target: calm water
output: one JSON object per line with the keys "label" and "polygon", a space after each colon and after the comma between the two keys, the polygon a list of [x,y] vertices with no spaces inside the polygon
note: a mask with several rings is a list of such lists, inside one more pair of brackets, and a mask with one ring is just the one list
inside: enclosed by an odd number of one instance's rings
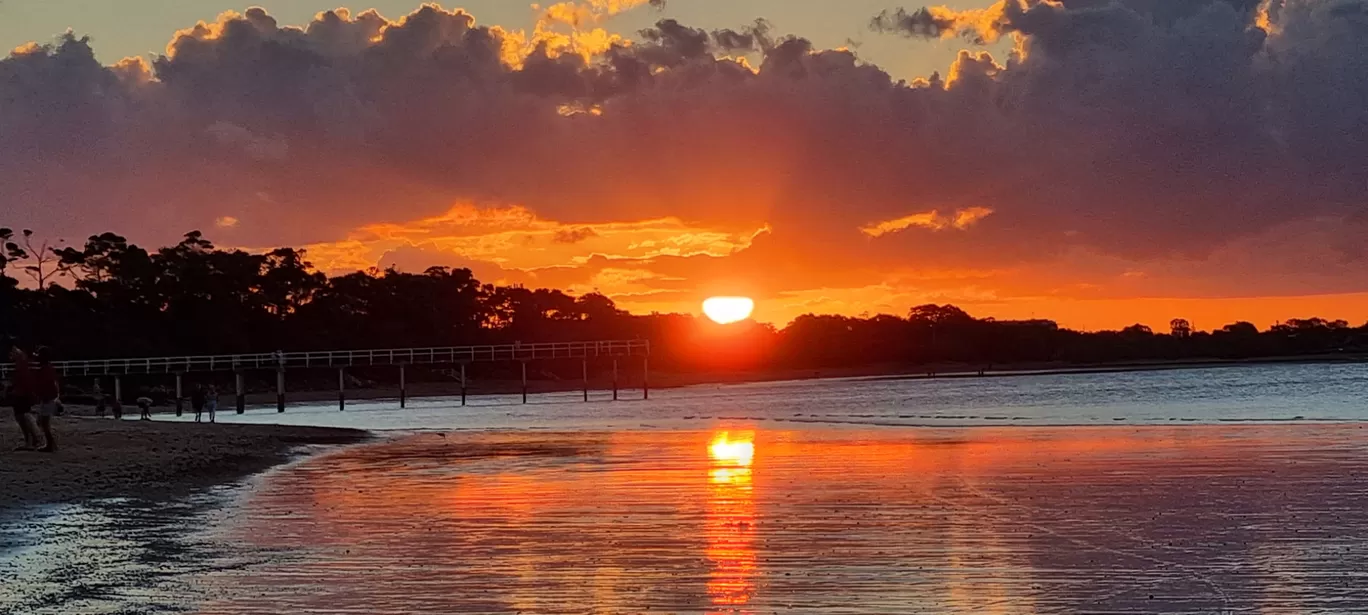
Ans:
{"label": "calm water", "polygon": [[244,416],[220,413],[228,421],[263,422],[385,429],[450,429],[529,428],[565,430],[639,428],[700,429],[718,421],[782,422],[794,424],[904,426],[1145,424],[1191,422],[1282,421],[1368,421],[1368,364],[1314,365],[1276,365],[1120,373],[919,380],[823,380],[735,385],[709,385],[652,391],[650,402],[640,402],[640,391],[622,391],[622,398],[633,402],[611,402],[609,392],[593,392],[590,403],[584,403],[579,392],[535,396],[524,406],[518,396],[474,397],[470,406],[460,407],[458,398],[415,399],[402,411],[394,400],[350,403],[346,412],[338,412],[335,402],[291,405],[283,416],[270,409],[254,409]]}
{"label": "calm water", "polygon": [[346,425],[396,430],[382,442],[333,451],[258,477],[244,485],[173,503],[101,502],[49,511],[0,535],[0,612],[29,613],[623,613],[1368,613],[1368,441],[1368,370],[1357,366],[1271,366],[1145,373],[931,381],[811,382],[661,390],[648,402],[580,404],[575,395],[539,397],[526,407],[491,398],[463,410],[447,400],[422,400],[401,411],[391,402],[248,413],[237,420]]}

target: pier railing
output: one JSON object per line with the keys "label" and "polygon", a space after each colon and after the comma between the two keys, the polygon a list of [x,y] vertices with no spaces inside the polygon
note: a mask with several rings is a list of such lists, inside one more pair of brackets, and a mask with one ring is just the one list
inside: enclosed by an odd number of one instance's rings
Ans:
{"label": "pier railing", "polygon": [[[649,356],[650,346],[648,340],[616,340],[612,341],[533,343],[450,347],[257,353],[253,354],[83,360],[53,362],[54,368],[64,376],[109,376],[143,374],[167,374],[200,372],[368,366],[436,364],[457,364],[502,361],[523,361],[549,359],[583,359],[640,356]],[[0,377],[9,375],[13,370],[13,363],[0,364]]]}
{"label": "pier railing", "polygon": [[[64,376],[92,376],[97,382],[105,377],[113,377],[115,417],[121,414],[122,376],[167,374],[174,376],[176,414],[181,415],[185,401],[183,379],[186,374],[198,372],[233,372],[237,414],[245,412],[244,371],[269,370],[275,371],[277,410],[284,413],[286,406],[285,375],[289,369],[332,368],[338,371],[338,409],[346,408],[346,369],[360,366],[397,366],[399,406],[406,407],[407,397],[405,367],[411,365],[434,364],[460,365],[461,406],[466,404],[468,383],[465,365],[478,362],[521,362],[522,402],[528,401],[527,361],[577,358],[583,362],[583,399],[589,401],[589,360],[609,357],[612,361],[612,400],[619,399],[618,358],[639,356],[642,363],[641,396],[648,399],[647,368],[650,346],[647,340],[615,340],[611,341],[533,343],[450,347],[257,353],[253,354],[83,360],[53,362],[53,367]],[[0,378],[8,380],[15,366],[0,363]]]}

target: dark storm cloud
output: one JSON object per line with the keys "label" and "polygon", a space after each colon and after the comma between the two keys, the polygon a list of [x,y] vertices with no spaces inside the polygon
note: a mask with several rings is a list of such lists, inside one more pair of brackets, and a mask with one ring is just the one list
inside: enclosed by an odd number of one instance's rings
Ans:
{"label": "dark storm cloud", "polygon": [[[369,13],[326,12],[302,28],[283,27],[262,9],[177,34],[164,58],[101,67],[82,38],[17,51],[0,63],[0,172],[6,223],[73,237],[114,227],[165,237],[231,215],[235,243],[330,241],[367,222],[405,222],[441,213],[453,203],[516,204],[569,225],[673,216],[692,224],[736,230],[770,226],[765,248],[775,254],[817,253],[831,268],[1043,259],[1075,247],[1133,258],[1202,254],[1233,240],[1309,219],[1362,219],[1368,145],[1368,13],[1365,0],[1289,0],[1264,9],[1245,0],[1128,0],[1052,2],[1008,0],[975,12],[891,11],[876,24],[924,36],[1017,37],[1009,58],[965,51],[941,77],[904,83],[846,51],[817,49],[802,37],[771,37],[766,26],[710,32],[663,19],[632,44],[612,41],[593,51],[558,50],[554,40],[526,40],[460,12],[425,6],[398,22]],[[936,221],[979,210],[972,225],[906,223],[874,237],[859,230],[934,210]],[[755,52],[749,64],[716,56]]]}

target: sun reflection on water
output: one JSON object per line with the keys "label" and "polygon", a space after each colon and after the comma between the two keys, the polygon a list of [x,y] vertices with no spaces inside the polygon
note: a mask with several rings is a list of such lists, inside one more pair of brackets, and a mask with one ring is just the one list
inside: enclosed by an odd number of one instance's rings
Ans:
{"label": "sun reflection on water", "polygon": [[716,434],[709,447],[709,452],[714,466],[734,466],[749,467],[752,462],[754,453],[753,432],[738,433],[734,440],[730,432],[724,431]]}
{"label": "sun reflection on water", "polygon": [[708,594],[716,608],[712,613],[746,612],[739,609],[751,601],[755,588],[754,578],[757,572],[755,547],[755,512],[751,467],[754,454],[753,433],[718,432],[710,443],[709,496],[705,524],[707,543],[706,556],[712,565],[707,586]]}

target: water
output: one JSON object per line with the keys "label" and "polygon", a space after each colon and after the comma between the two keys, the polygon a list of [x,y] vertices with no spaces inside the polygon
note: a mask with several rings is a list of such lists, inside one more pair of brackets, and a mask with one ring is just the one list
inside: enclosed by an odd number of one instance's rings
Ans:
{"label": "water", "polygon": [[223,508],[241,496],[241,488],[217,488],[179,500],[104,499],[23,513],[4,518],[0,537],[0,612],[31,615],[90,613],[129,615],[147,613],[194,612],[207,595],[195,582],[203,576],[270,561],[263,551],[225,541],[219,531]]}
{"label": "water", "polygon": [[650,402],[640,403],[640,390],[622,392],[622,398],[636,403],[611,402],[607,392],[593,392],[591,403],[583,403],[579,392],[531,396],[529,405],[521,405],[519,396],[480,397],[461,408],[458,398],[413,399],[403,411],[394,400],[349,403],[344,413],[332,402],[292,404],[284,415],[271,408],[253,409],[243,416],[220,412],[220,420],[384,429],[459,429],[526,428],[567,430],[641,428],[695,429],[719,420],[862,426],[1062,425],[1204,423],[1251,421],[1368,421],[1368,364],[1287,364],[1138,372],[915,380],[860,379],[796,381],[734,385],[707,385],[652,391]]}
{"label": "water", "polygon": [[50,511],[0,537],[0,613],[555,613],[1325,613],[1368,612],[1368,415],[1368,368],[1355,365],[1289,365],[1137,373],[918,381],[815,381],[653,391],[650,402],[580,403],[577,394],[537,396],[525,407],[515,398],[483,398],[462,409],[449,400],[418,400],[402,411],[392,402],[293,406],[283,415],[260,409],[228,420],[339,425],[392,430],[383,442],[336,450],[231,487],[178,502],[96,502]]}

